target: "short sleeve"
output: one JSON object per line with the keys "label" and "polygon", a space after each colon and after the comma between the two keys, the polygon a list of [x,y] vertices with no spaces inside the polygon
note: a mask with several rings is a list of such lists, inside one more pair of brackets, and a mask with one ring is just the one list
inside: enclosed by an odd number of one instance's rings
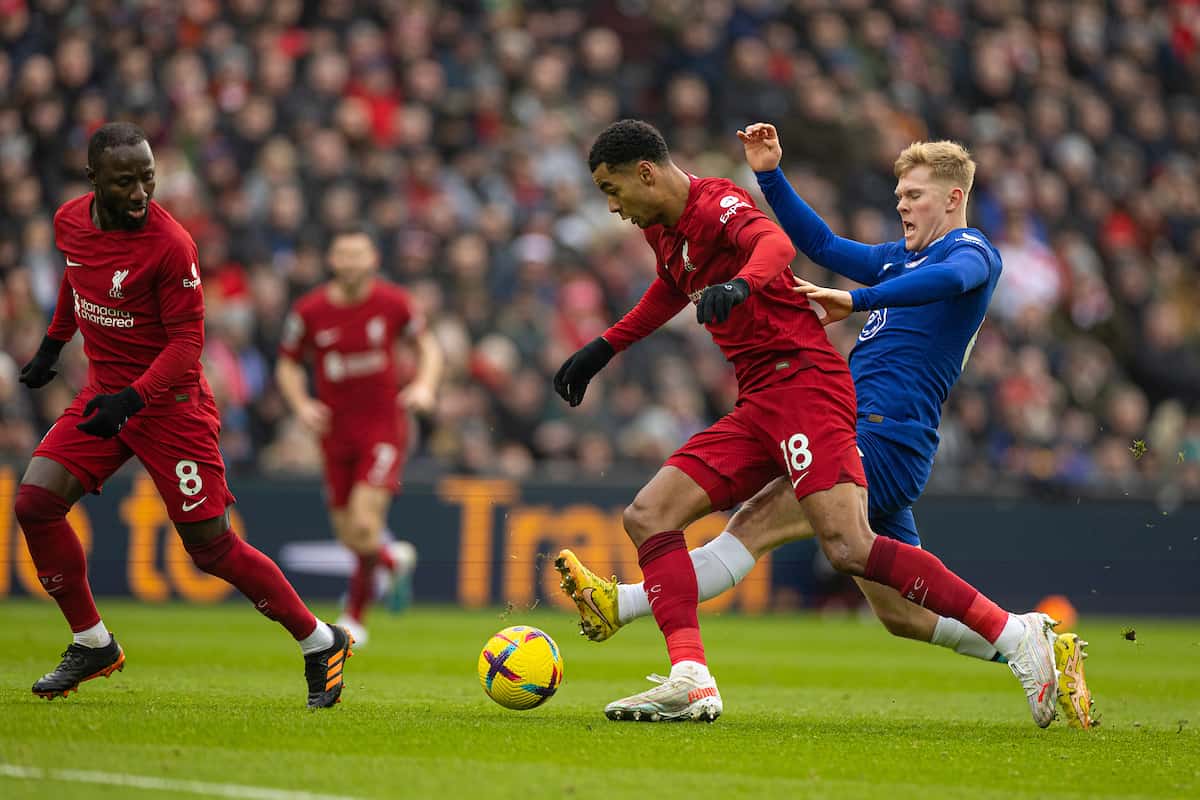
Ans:
{"label": "short sleeve", "polygon": [[393,292],[391,315],[394,327],[398,336],[402,337],[418,335],[424,331],[426,322],[424,316],[416,310],[409,293],[400,287]]}
{"label": "short sleeve", "polygon": [[184,236],[172,242],[168,247],[159,268],[156,288],[161,322],[164,326],[204,318],[204,302],[199,269],[199,260],[196,246],[190,236]]}
{"label": "short sleeve", "polygon": [[285,318],[278,351],[280,355],[297,361],[301,360],[308,345],[309,329],[303,310],[299,303],[290,310]]}

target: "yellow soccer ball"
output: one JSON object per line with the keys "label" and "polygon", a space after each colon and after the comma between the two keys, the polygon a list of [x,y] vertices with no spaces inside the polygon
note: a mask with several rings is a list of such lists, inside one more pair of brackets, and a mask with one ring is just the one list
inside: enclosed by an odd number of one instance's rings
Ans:
{"label": "yellow soccer ball", "polygon": [[500,705],[513,710],[526,710],[540,705],[554,695],[563,678],[563,661],[559,648],[550,636],[535,627],[518,625],[505,628],[491,637],[481,652],[477,665],[479,678],[485,692]]}

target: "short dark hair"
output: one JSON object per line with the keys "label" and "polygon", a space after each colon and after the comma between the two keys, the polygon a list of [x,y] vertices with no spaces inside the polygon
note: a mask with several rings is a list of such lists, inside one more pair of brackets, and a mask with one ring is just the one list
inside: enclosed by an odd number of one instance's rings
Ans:
{"label": "short dark hair", "polygon": [[110,148],[137,145],[147,140],[144,131],[134,123],[119,121],[104,124],[93,133],[89,140],[88,149],[88,165],[95,168],[101,154]]}
{"label": "short dark hair", "polygon": [[643,121],[634,119],[624,119],[611,124],[600,133],[591,147],[588,159],[589,171],[593,172],[602,164],[607,164],[610,168],[619,166],[635,161],[645,160],[660,164],[666,162],[669,156],[668,148],[662,135],[655,127]]}

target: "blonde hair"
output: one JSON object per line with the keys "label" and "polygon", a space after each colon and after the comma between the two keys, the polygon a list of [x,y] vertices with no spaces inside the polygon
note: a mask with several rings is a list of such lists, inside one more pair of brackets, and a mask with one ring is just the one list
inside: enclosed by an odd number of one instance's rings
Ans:
{"label": "blonde hair", "polygon": [[976,165],[966,148],[955,142],[946,140],[931,142],[914,142],[904,149],[894,163],[894,174],[898,179],[914,168],[921,166],[929,166],[935,179],[946,181],[957,187],[962,188],[965,194],[969,194],[973,183]]}

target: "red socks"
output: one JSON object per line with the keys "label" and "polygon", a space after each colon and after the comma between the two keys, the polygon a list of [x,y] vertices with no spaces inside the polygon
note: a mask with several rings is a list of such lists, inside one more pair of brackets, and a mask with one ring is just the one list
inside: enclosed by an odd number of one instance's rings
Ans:
{"label": "red socks", "polygon": [[81,543],[66,518],[71,505],[64,499],[42,487],[21,483],[15,501],[15,514],[24,532],[28,548],[43,587],[58,604],[72,631],[76,633],[94,626],[101,621],[87,579],[86,559]]}
{"label": "red socks", "polygon": [[370,603],[374,590],[374,574],[376,566],[382,564],[381,556],[373,554],[365,556],[360,554],[355,556],[357,561],[355,570],[351,577],[349,587],[345,610],[346,614],[355,621],[362,622],[366,608]]}
{"label": "red socks", "polygon": [[686,660],[706,664],[697,616],[698,590],[695,572],[682,531],[667,531],[658,533],[648,539],[638,548],[639,564],[643,571],[645,591],[653,614],[666,639],[671,665]]}
{"label": "red socks", "polygon": [[232,530],[228,531],[203,545],[185,545],[186,550],[199,568],[232,584],[248,598],[262,614],[281,623],[295,639],[300,640],[310,635],[316,629],[316,619],[304,604],[274,561],[238,537]]}
{"label": "red socks", "polygon": [[940,615],[957,619],[992,643],[996,641],[1008,620],[1008,613],[999,607],[947,568],[937,557],[922,549],[882,536],[877,536],[870,552],[864,575],[868,579],[893,587],[909,600],[931,610]]}

